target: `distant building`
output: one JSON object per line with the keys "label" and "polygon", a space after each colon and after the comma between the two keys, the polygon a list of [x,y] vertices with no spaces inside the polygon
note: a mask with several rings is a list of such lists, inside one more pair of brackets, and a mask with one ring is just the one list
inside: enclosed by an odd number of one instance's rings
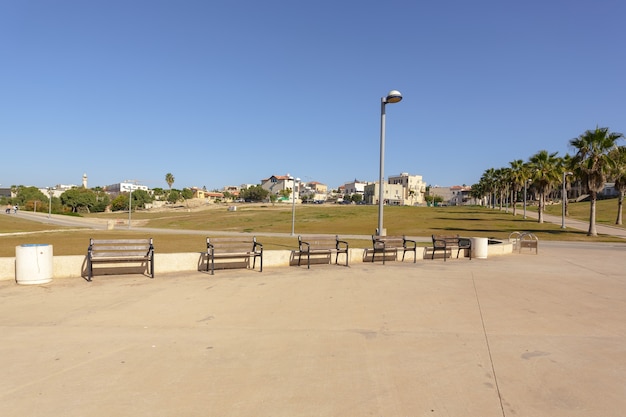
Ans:
{"label": "distant building", "polygon": [[340,187],[340,191],[341,189],[343,195],[347,195],[351,196],[357,194],[363,196],[365,191],[365,186],[369,183],[355,179],[354,181],[346,183]]}
{"label": "distant building", "polygon": [[[278,201],[283,202],[292,202],[292,198],[298,199],[298,190],[299,188],[297,184],[298,179],[288,175],[280,176],[273,175],[270,177],[261,181],[261,187],[266,190],[272,195],[279,196]],[[288,197],[283,197],[282,195],[286,189],[290,191]]]}
{"label": "distant building", "polygon": [[414,205],[423,204],[425,201],[426,184],[421,175],[410,175],[407,173],[401,173],[400,175],[394,176],[389,176],[388,181],[389,184],[397,184],[402,185],[404,193],[403,194],[403,200],[402,205]]}
{"label": "distant building", "polygon": [[[383,193],[384,205],[404,205],[405,201],[404,196],[404,189],[402,185],[398,184],[384,184]],[[373,204],[378,205],[380,200],[379,199],[380,194],[378,181],[377,183],[370,183],[364,187],[364,195],[363,200],[368,204]]]}
{"label": "distant building", "polygon": [[475,202],[472,198],[471,193],[472,189],[471,186],[458,186],[444,187],[434,186],[429,188],[429,196],[438,196],[442,198],[442,204],[449,205],[460,205],[475,204]]}
{"label": "distant building", "polygon": [[[422,176],[418,175],[410,175],[407,173],[401,173],[401,174],[389,177],[384,186],[384,204],[395,205],[415,205],[424,204],[425,200],[426,183],[423,180]],[[378,204],[379,198],[379,193],[378,182],[365,184],[363,190],[363,200],[368,204]]]}
{"label": "distant building", "polygon": [[147,186],[141,185],[135,183],[127,182],[120,182],[120,183],[108,185],[104,187],[104,191],[111,194],[119,194],[125,192],[129,192],[139,190],[149,191],[149,188]]}

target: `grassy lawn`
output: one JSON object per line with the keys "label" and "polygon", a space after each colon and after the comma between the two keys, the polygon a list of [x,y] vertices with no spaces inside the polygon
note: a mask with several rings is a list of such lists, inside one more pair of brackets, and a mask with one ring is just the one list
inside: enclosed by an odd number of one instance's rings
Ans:
{"label": "grassy lawn", "polygon": [[[30,233],[1,237],[0,257],[15,257],[15,246],[27,243],[41,243],[54,244],[54,255],[82,255],[86,253],[89,238],[154,237],[156,251],[163,253],[186,252],[199,252],[205,250],[205,237],[223,232],[243,232],[258,236],[265,249],[294,249],[297,245],[297,238],[290,236],[292,223],[292,209],[290,205],[273,205],[240,204],[235,211],[228,211],[226,205],[218,205],[199,210],[175,209],[169,211],[132,213],[133,228],[145,227],[167,229],[158,233],[120,228],[109,231],[91,230],[78,230],[32,222],[10,215],[0,215],[0,233],[15,232],[26,232]],[[539,224],[533,219],[523,220],[521,208],[517,216],[484,207],[421,207],[389,206],[384,208],[384,224],[388,235],[400,235],[428,237],[433,234],[459,234],[463,236],[506,238],[513,231],[529,231],[534,233],[542,240],[587,241],[623,241],[622,239],[600,236],[596,238],[587,237],[585,232],[561,228],[554,224]],[[296,210],[295,234],[314,234],[364,235],[362,239],[349,239],[351,247],[371,247],[371,236],[377,227],[378,206],[342,205],[297,205]],[[598,218],[611,218],[615,212],[616,200],[599,201]],[[128,213],[99,213],[84,216],[100,219],[104,219],[122,223],[128,220]],[[584,220],[588,215],[589,203],[578,203],[570,205],[570,212],[576,216],[581,212]],[[551,206],[548,211],[556,210],[554,214],[560,214],[560,206]],[[284,234],[280,236],[263,235],[272,233]]]}

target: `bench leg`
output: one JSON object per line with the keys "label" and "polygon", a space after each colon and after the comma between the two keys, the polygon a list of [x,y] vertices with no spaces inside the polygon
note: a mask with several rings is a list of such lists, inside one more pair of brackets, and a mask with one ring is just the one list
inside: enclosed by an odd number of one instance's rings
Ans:
{"label": "bench leg", "polygon": [[[346,262],[345,266],[348,266],[348,255],[347,251],[345,252],[342,251],[341,253],[345,254],[346,258]],[[338,250],[336,253],[336,260],[335,264],[338,264],[338,257],[340,253]]]}

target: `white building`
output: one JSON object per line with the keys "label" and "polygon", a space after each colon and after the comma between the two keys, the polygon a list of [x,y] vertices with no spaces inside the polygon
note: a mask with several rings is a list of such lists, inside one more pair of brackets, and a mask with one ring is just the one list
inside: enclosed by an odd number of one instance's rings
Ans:
{"label": "white building", "polygon": [[105,186],[104,189],[107,192],[113,194],[117,194],[125,192],[129,192],[139,190],[149,191],[149,187],[130,182],[121,182],[119,183]]}

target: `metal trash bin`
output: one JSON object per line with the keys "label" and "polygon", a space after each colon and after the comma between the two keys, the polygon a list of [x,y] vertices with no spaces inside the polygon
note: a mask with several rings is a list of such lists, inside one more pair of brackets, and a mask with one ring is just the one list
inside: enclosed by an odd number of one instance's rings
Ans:
{"label": "metal trash bin", "polygon": [[16,247],[15,270],[16,280],[17,284],[44,284],[52,281],[53,273],[53,245],[47,244],[23,244]]}

